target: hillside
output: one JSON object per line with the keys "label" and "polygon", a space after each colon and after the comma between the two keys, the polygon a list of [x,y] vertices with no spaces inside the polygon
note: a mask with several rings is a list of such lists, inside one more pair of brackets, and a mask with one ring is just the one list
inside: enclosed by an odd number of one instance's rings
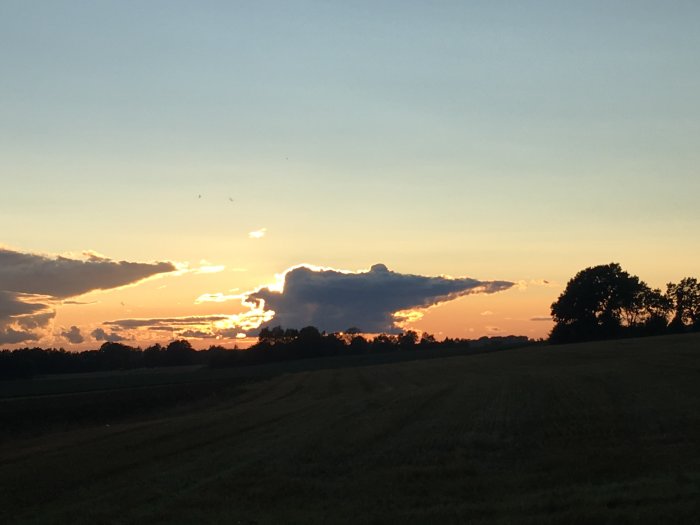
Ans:
{"label": "hillside", "polygon": [[[116,412],[114,421],[91,420],[42,433],[6,436],[0,450],[0,522],[5,523],[465,523],[622,523],[695,522],[700,506],[700,340],[698,334],[572,345],[521,349],[493,353],[376,365],[307,370],[246,379],[211,376],[212,388],[205,389],[201,370],[196,383],[188,383],[186,373],[167,388],[180,403],[189,395],[176,385],[201,385],[194,401],[125,417]],[[68,393],[32,398],[2,399],[4,413],[13,413],[12,404],[27,403],[61,406],[72,401]],[[158,395],[140,385],[118,390],[132,401],[151,403]],[[76,411],[100,412],[105,396],[83,394]]]}

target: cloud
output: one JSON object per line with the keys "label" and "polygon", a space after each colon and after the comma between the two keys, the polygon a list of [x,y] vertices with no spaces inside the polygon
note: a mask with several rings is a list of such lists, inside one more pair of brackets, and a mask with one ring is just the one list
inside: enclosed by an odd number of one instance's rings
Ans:
{"label": "cloud", "polygon": [[[232,300],[240,299],[243,297],[239,294],[226,294],[219,292],[215,293],[206,293],[201,295],[195,300],[195,304],[200,304],[206,302],[213,302],[220,303]],[[236,289],[231,291],[238,291]]]}
{"label": "cloud", "polygon": [[260,239],[265,236],[267,230],[266,228],[262,228],[260,229],[255,231],[249,232],[248,236],[252,239]]}
{"label": "cloud", "polygon": [[181,337],[204,338],[231,338],[240,337],[241,332],[255,329],[264,322],[269,321],[272,317],[272,312],[264,312],[254,308],[247,312],[231,315],[223,314],[196,316],[153,318],[138,318],[107,321],[102,324],[110,329],[127,330],[145,330],[153,332],[168,332],[174,336]]}
{"label": "cloud", "polygon": [[175,271],[175,266],[168,262],[146,263],[134,263],[123,261],[114,261],[94,252],[83,252],[81,260],[64,256],[51,256],[21,252],[0,246],[0,343],[18,343],[38,340],[45,335],[55,315],[55,306],[62,303],[78,305],[78,301],[62,301],[95,290],[103,290],[132,284],[155,275]]}
{"label": "cloud", "polygon": [[103,328],[97,328],[91,332],[91,336],[97,341],[118,342],[126,340],[126,338],[113,331],[111,333],[107,333]]}
{"label": "cloud", "polygon": [[0,328],[0,343],[5,344],[14,344],[26,342],[31,341],[36,341],[40,338],[38,335],[31,332],[23,331],[19,331],[9,327],[4,328]]}
{"label": "cloud", "polygon": [[340,331],[350,326],[357,326],[366,332],[390,332],[399,330],[397,314],[403,319],[416,309],[422,309],[469,294],[482,293],[493,293],[510,288],[514,283],[506,281],[481,281],[471,278],[430,277],[392,272],[384,264],[375,264],[369,271],[353,272],[308,267],[303,265],[289,269],[283,276],[282,286],[264,287],[245,295],[244,304],[266,311],[274,312],[274,324],[295,328],[312,325],[326,331]]}
{"label": "cloud", "polygon": [[188,338],[200,338],[204,339],[216,337],[215,335],[210,332],[199,330],[186,330],[178,334],[179,337]]}
{"label": "cloud", "polygon": [[25,294],[14,292],[0,290],[0,320],[10,317],[18,317],[35,313],[49,307],[36,301],[39,297],[29,294]]}
{"label": "cloud", "polygon": [[480,313],[480,316],[491,316],[495,314],[492,312],[493,311],[487,310]]}
{"label": "cloud", "polygon": [[519,280],[517,284],[518,290],[522,291],[526,291],[530,286],[553,287],[558,284],[545,279],[530,279],[528,280]]}
{"label": "cloud", "polygon": [[551,316],[538,316],[530,318],[530,321],[551,321],[553,320]]}
{"label": "cloud", "polygon": [[81,295],[94,290],[104,290],[132,284],[155,275],[175,271],[175,267],[171,262],[139,263],[112,260],[93,256],[83,260],[66,258],[61,256],[51,257],[37,254],[25,253],[0,248],[0,290],[23,293],[48,295],[60,299]]}
{"label": "cloud", "polygon": [[73,344],[79,344],[84,342],[84,338],[77,326],[71,326],[70,330],[61,332],[61,336]]}
{"label": "cloud", "polygon": [[147,328],[156,328],[160,327],[164,330],[170,330],[176,327],[199,325],[229,320],[230,316],[223,314],[219,315],[178,317],[154,318],[146,318],[124,319],[104,322],[103,325],[124,329]]}
{"label": "cloud", "polygon": [[12,344],[39,340],[40,336],[35,331],[44,329],[49,326],[55,315],[50,303],[50,297],[42,295],[29,294],[0,290],[0,343],[7,344]]}

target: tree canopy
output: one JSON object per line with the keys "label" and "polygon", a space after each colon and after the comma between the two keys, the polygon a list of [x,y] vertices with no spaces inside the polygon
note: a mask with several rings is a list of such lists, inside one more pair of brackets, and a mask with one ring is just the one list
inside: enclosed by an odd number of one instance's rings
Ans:
{"label": "tree canopy", "polygon": [[673,312],[673,318],[671,322],[671,327],[676,330],[683,329],[687,325],[691,325],[695,328],[700,328],[700,282],[695,278],[686,277],[676,284],[668,282],[666,295],[670,304],[669,305]]}
{"label": "tree canopy", "polygon": [[620,336],[624,330],[635,330],[640,333],[647,332],[666,327],[666,318],[669,308],[668,299],[657,289],[652,289],[637,277],[623,270],[617,262],[587,268],[577,273],[568,283],[564,291],[551,306],[551,314],[556,324],[550,336],[551,342],[563,342],[602,339]]}

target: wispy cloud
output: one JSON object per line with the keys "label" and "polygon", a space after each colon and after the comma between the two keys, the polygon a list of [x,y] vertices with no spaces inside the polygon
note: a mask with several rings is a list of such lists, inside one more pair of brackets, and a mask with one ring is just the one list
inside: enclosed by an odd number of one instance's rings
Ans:
{"label": "wispy cloud", "polygon": [[533,286],[548,287],[557,286],[557,284],[551,281],[544,279],[525,279],[517,281],[517,286],[518,290],[522,291],[526,291],[529,287]]}
{"label": "wispy cloud", "polygon": [[265,228],[261,228],[261,229],[249,232],[248,236],[252,239],[259,239],[263,238],[266,234],[267,229]]}
{"label": "wispy cloud", "polygon": [[229,315],[222,314],[220,315],[193,316],[155,318],[141,318],[123,319],[103,322],[103,325],[115,327],[122,329],[129,329],[149,327],[162,327],[166,330],[170,330],[172,327],[183,326],[193,326],[229,320]]}
{"label": "wispy cloud", "polygon": [[139,330],[167,333],[174,337],[186,337],[227,339],[239,337],[241,333],[255,329],[272,318],[272,313],[253,308],[249,311],[239,314],[222,314],[194,316],[152,318],[140,318],[122,319],[104,322],[103,325],[120,333],[129,333],[132,338],[137,338]]}
{"label": "wispy cloud", "polygon": [[203,274],[216,273],[222,272],[227,268],[223,265],[208,265],[206,266],[201,266],[195,269],[195,273]]}
{"label": "wispy cloud", "polygon": [[[234,300],[240,300],[243,296],[240,294],[227,294],[220,292],[215,293],[206,293],[201,295],[195,300],[195,304],[199,304],[209,302],[220,303],[229,301]],[[233,289],[235,290],[230,291],[237,291],[237,289]]]}

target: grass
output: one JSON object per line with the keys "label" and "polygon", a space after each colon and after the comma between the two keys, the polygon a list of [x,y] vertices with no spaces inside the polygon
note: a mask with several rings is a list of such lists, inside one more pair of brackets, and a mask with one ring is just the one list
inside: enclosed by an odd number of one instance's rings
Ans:
{"label": "grass", "polygon": [[[28,395],[26,384],[7,387],[0,409],[6,431],[0,433],[0,523],[132,524],[141,523],[617,523],[695,523],[700,507],[700,336],[687,335],[552,347],[530,348],[458,357],[379,364],[334,360],[294,365],[290,373],[282,366],[220,371],[186,370],[176,374],[105,381],[111,388],[99,390],[85,378],[66,378],[60,387],[41,386],[41,395]],[[30,404],[38,415],[57,414],[51,424],[22,420]]]}

